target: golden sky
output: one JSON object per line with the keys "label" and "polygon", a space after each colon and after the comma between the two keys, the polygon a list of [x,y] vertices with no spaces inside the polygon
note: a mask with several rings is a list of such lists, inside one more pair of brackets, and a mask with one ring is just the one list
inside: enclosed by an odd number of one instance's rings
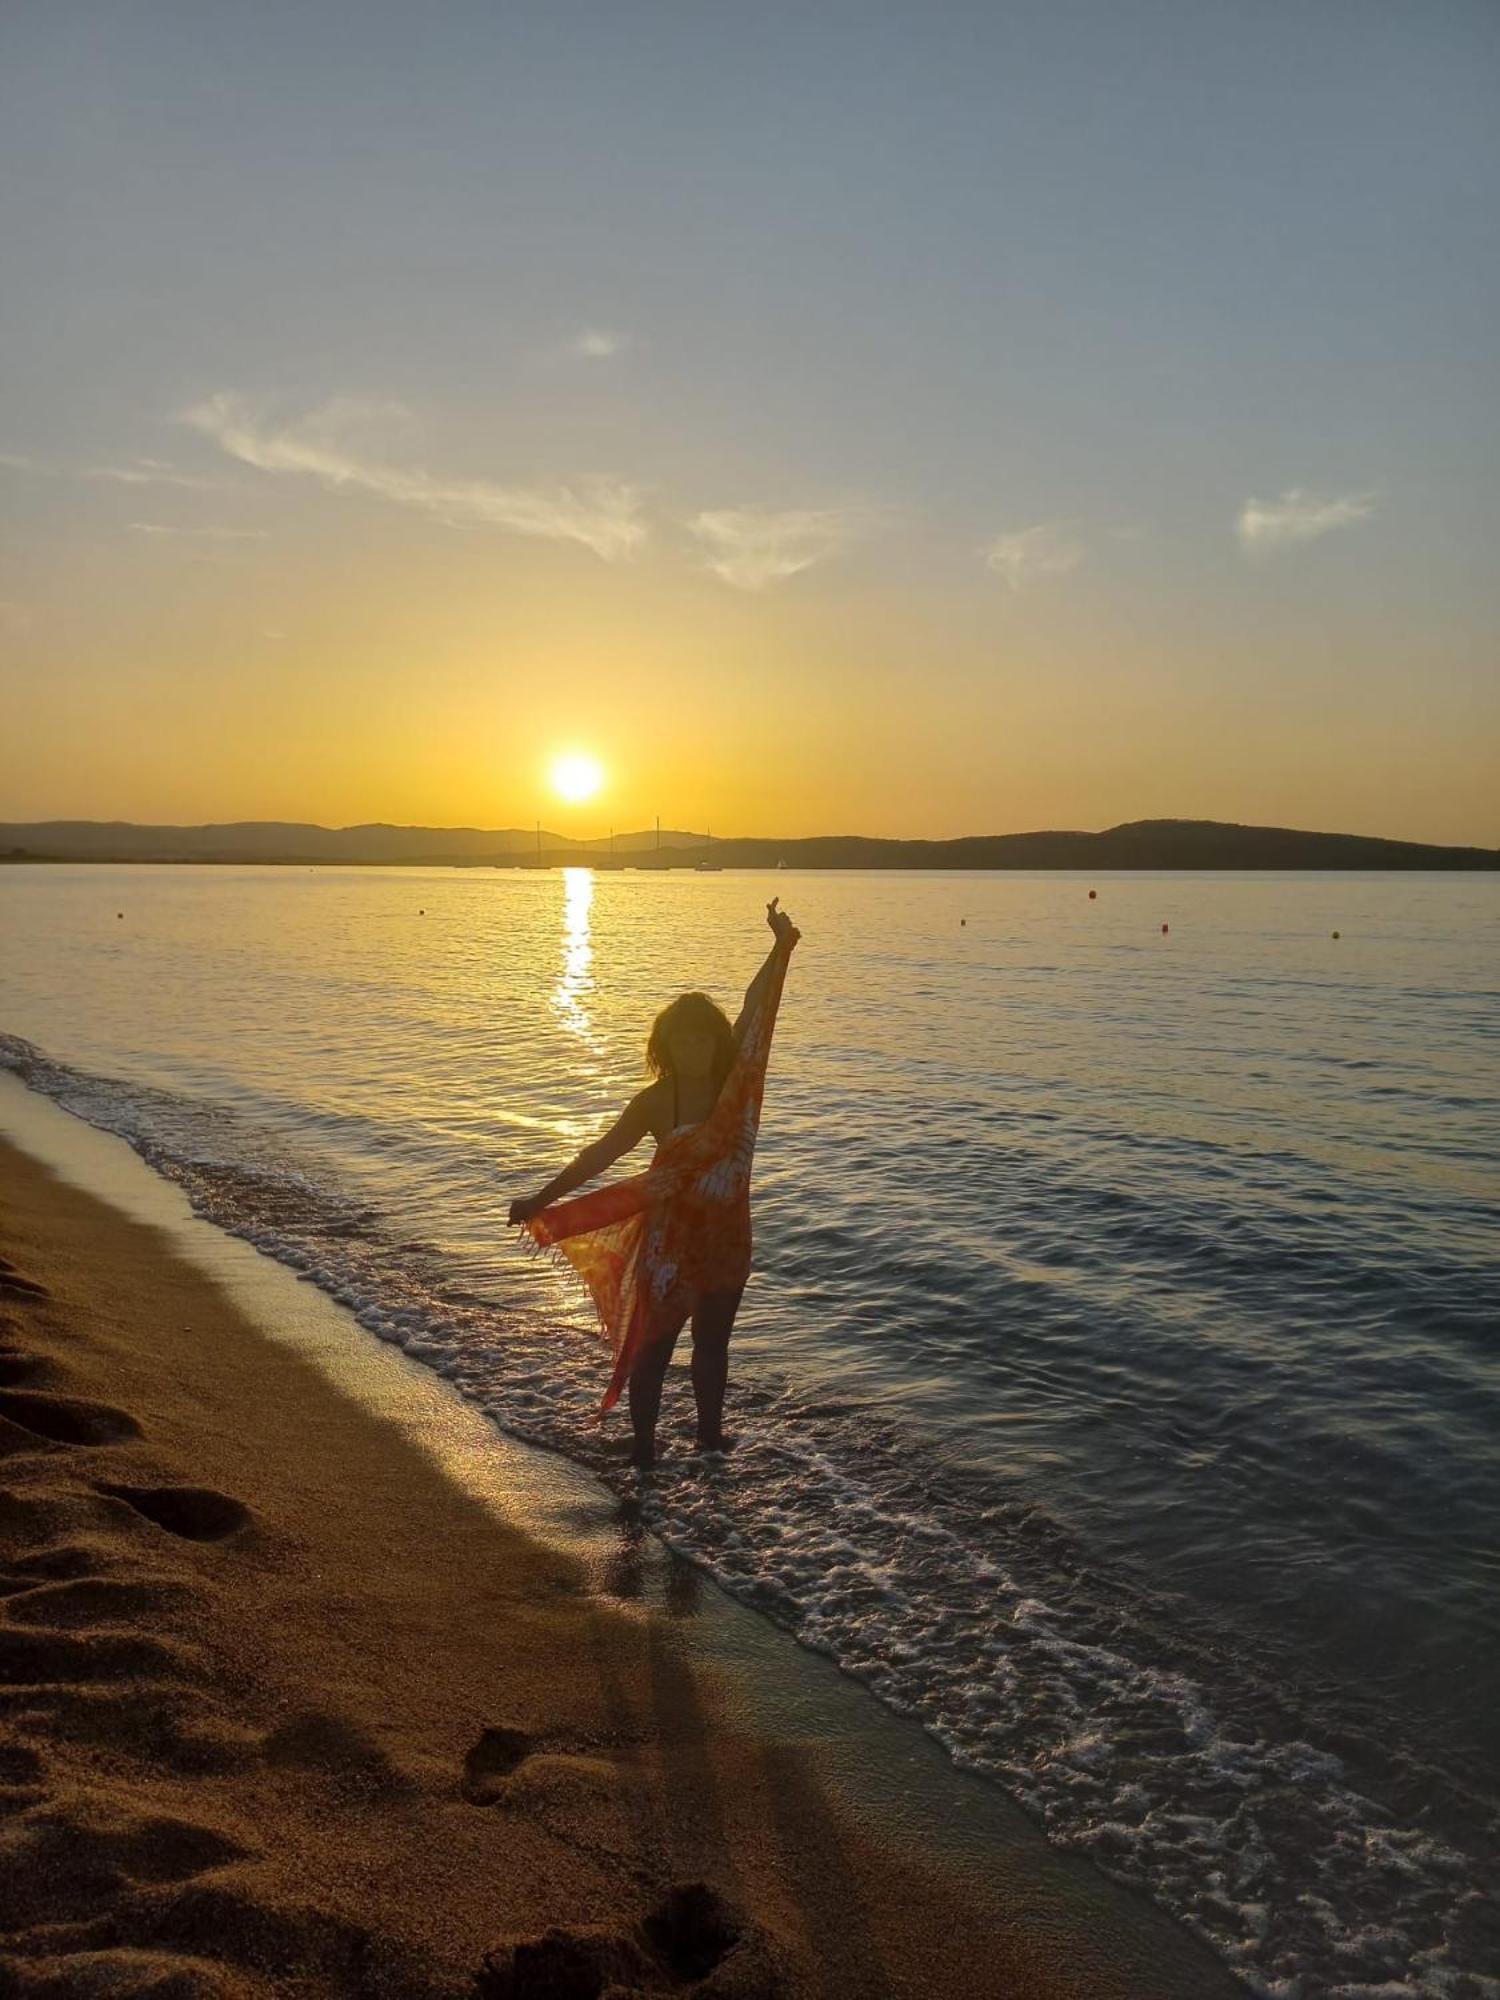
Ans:
{"label": "golden sky", "polygon": [[[282,819],[549,827],[582,835],[661,824],[720,833],[950,835],[1198,816],[1490,845],[1499,841],[1497,282],[1483,227],[1500,174],[1483,10],[1412,23],[1300,18],[1289,65],[1286,19],[1162,6],[1143,29],[1101,3],[1085,36],[1045,9],[943,35],[926,16],[872,9],[860,38],[799,12],[796,43],[718,11],[453,8],[435,34],[401,8],[361,8],[357,64],[331,13],[288,15],[268,38],[244,10],[209,4],[185,39],[162,17],[13,15],[0,46],[0,183],[9,189],[0,417],[0,818]],[[587,805],[560,801],[547,771],[570,748],[598,758],[607,782]]]}

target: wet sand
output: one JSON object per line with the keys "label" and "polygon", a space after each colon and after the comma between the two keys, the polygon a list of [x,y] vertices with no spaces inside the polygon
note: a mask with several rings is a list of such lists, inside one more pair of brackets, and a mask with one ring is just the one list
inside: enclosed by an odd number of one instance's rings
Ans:
{"label": "wet sand", "polygon": [[546,1995],[558,2000],[663,1992],[748,2000],[770,1994],[877,2000],[917,1994],[1051,2000],[1205,2000],[1242,1990],[1166,1918],[1116,1897],[1114,1922],[1002,1856],[985,1881],[885,1841],[823,1781],[815,1745],[745,1727],[744,1707],[680,1625],[600,1598],[582,1565],[496,1517],[392,1424],[337,1389],[310,1360],[268,1337],[226,1291],[144,1225],[0,1141],[0,1995]]}

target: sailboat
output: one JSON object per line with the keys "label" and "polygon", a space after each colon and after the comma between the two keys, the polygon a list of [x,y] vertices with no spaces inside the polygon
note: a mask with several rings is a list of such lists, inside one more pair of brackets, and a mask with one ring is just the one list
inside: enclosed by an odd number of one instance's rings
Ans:
{"label": "sailboat", "polygon": [[[694,872],[722,872],[722,865],[712,861],[705,859],[693,864]],[[706,835],[707,842],[711,849],[712,841],[711,828]]]}

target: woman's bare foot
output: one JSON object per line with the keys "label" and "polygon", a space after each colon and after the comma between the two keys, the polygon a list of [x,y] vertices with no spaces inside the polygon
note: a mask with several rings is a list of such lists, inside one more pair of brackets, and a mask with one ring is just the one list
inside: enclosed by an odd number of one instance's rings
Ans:
{"label": "woman's bare foot", "polygon": [[735,1441],[732,1437],[727,1437],[721,1432],[706,1435],[699,1433],[693,1449],[700,1455],[722,1456],[731,1449]]}
{"label": "woman's bare foot", "polygon": [[608,1457],[615,1462],[622,1462],[633,1468],[648,1470],[654,1466],[656,1459],[654,1445],[642,1446],[638,1440],[628,1438],[609,1441],[605,1448]]}

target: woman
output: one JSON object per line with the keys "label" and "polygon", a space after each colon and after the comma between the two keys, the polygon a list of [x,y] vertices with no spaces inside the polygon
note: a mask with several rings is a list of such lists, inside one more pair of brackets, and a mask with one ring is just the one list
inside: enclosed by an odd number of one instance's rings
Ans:
{"label": "woman", "polygon": [[[800,933],[773,897],[766,915],[776,943],[750,986],[734,1027],[705,992],[683,993],[658,1015],[648,1040],[646,1063],[656,1080],[634,1097],[609,1131],[588,1146],[537,1195],[511,1203],[510,1221],[526,1228],[528,1245],[551,1250],[584,1280],[617,1360],[600,1408],[601,1419],[626,1384],[634,1437],[629,1462],[644,1471],[655,1463],[655,1431],[664,1376],[682,1326],[691,1318],[698,1451],[717,1454],[727,1448],[722,1427],[728,1341],[752,1261],[749,1184],[770,1046],[787,965]],[[637,1145],[650,1132],[658,1142],[648,1171],[573,1200],[559,1201]]]}

